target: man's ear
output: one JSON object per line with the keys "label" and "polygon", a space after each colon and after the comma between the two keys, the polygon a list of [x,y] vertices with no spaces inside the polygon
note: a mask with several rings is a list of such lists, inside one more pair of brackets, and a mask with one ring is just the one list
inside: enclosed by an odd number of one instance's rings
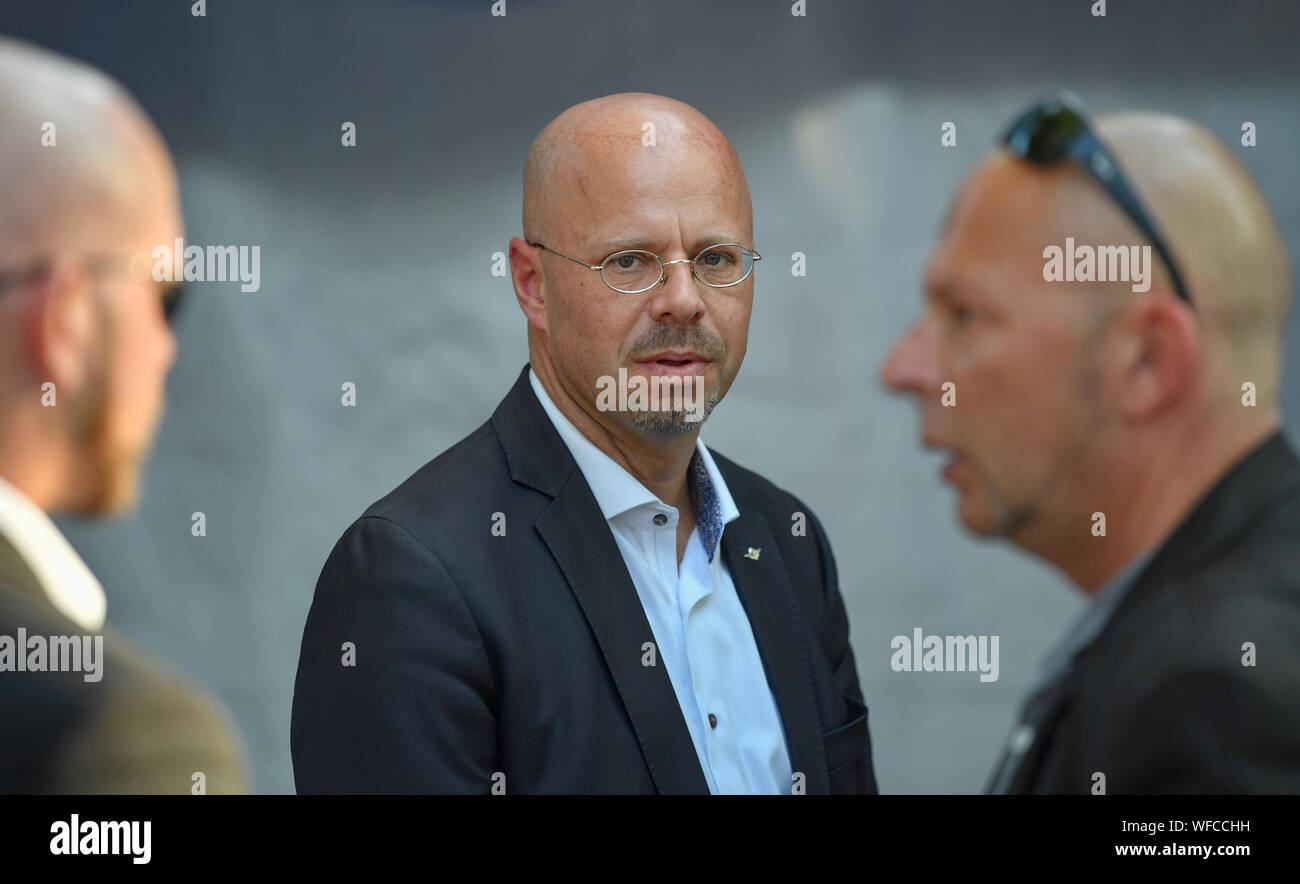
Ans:
{"label": "man's ear", "polygon": [[82,267],[67,261],[60,261],[30,286],[22,324],[24,349],[29,370],[40,383],[53,381],[59,393],[70,397],[77,395],[86,383],[91,364],[92,338],[95,332],[95,313],[92,302],[93,293],[90,279]]}
{"label": "man's ear", "polygon": [[1164,294],[1144,299],[1127,310],[1122,320],[1123,345],[1118,350],[1122,362],[1120,404],[1125,416],[1137,420],[1149,418],[1172,406],[1192,390],[1203,359],[1203,342],[1200,324],[1190,307]]}
{"label": "man's ear", "polygon": [[541,250],[530,245],[520,238],[516,237],[510,240],[509,256],[513,284],[519,305],[526,316],[531,326],[543,331],[547,330],[547,316],[541,260]]}

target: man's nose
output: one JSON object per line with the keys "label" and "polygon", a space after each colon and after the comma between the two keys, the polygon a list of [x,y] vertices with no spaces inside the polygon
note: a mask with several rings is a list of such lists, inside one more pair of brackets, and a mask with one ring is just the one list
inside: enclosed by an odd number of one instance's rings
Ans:
{"label": "man's nose", "polygon": [[665,261],[663,269],[664,277],[663,282],[652,290],[654,297],[651,304],[652,317],[657,321],[674,320],[680,324],[698,320],[706,308],[703,297],[708,288],[693,275],[690,260],[679,259],[672,261]]}
{"label": "man's nose", "polygon": [[881,368],[881,381],[885,387],[897,392],[925,393],[939,388],[937,365],[937,338],[935,324],[924,316],[910,327],[896,343]]}

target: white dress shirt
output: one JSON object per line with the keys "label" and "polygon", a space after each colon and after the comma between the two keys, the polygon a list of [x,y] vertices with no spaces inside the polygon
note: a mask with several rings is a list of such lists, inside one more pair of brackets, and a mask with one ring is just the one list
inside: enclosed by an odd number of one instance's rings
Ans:
{"label": "white dress shirt", "polygon": [[712,794],[790,793],[792,772],[782,725],[748,619],[719,550],[724,526],[740,514],[704,443],[698,439],[688,474],[698,527],[692,532],[679,569],[677,561],[678,510],[660,501],[639,481],[582,435],[556,407],[531,369],[528,376],[535,394],[583,473],[610,528],[639,597],[656,642],[658,665],[665,666]]}
{"label": "white dress shirt", "polygon": [[54,607],[89,633],[102,631],[106,612],[106,598],[101,584],[45,512],[16,487],[0,477],[0,532],[32,571]]}

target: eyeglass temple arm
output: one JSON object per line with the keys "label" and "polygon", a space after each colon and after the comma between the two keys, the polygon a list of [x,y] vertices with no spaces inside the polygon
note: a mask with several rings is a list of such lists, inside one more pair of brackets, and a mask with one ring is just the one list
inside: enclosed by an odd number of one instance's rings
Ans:
{"label": "eyeglass temple arm", "polygon": [[1105,188],[1111,192],[1132,221],[1149,240],[1164,264],[1176,293],[1190,305],[1191,301],[1184,283],[1163,237],[1154,222],[1141,207],[1126,179],[1116,164],[1108,159],[1105,151],[1095,135],[1090,132],[1076,143],[1071,152]]}
{"label": "eyeglass temple arm", "polygon": [[581,266],[585,267],[590,270],[597,271],[602,269],[600,265],[591,265],[558,252],[538,242],[529,242],[528,244],[534,247],[542,249]]}

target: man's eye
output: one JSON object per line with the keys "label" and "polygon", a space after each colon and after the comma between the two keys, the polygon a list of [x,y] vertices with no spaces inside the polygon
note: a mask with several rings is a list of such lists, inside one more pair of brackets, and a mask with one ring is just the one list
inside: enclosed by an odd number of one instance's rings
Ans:
{"label": "man's eye", "polygon": [[958,304],[953,306],[952,311],[952,315],[958,325],[967,325],[977,317],[977,311],[966,305]]}

